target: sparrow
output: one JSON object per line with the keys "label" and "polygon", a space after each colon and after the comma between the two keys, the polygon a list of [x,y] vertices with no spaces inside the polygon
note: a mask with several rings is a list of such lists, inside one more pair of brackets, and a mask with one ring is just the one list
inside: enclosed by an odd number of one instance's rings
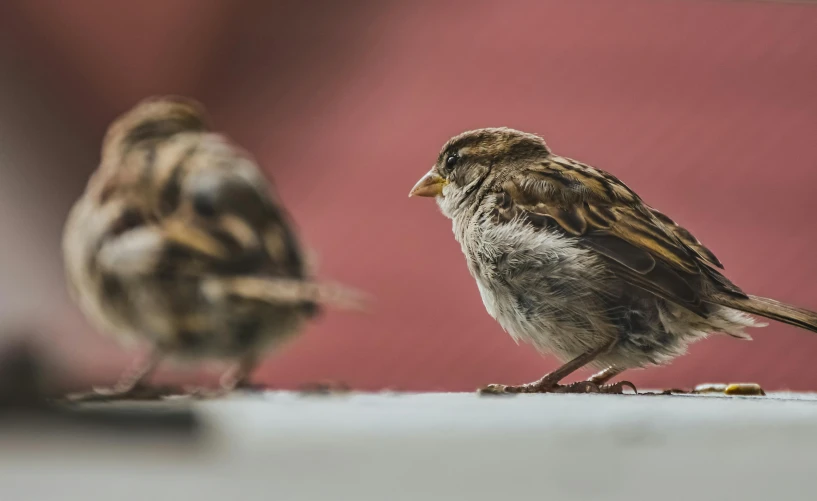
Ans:
{"label": "sparrow", "polygon": [[350,288],[314,282],[289,215],[253,158],[223,135],[213,131],[203,107],[193,100],[175,96],[149,98],[112,122],[103,141],[100,164],[68,216],[63,235],[64,262],[70,294],[93,325],[123,341],[146,341],[151,347],[149,358],[127,373],[108,393],[121,396],[135,395],[165,357],[183,360],[217,359],[234,365],[221,380],[224,390],[249,385],[249,376],[264,353],[299,333],[306,322],[316,316],[324,303],[356,308],[358,298]]}
{"label": "sparrow", "polygon": [[[465,132],[450,139],[443,147],[432,169],[412,188],[409,196],[434,197],[451,224],[488,313],[516,340],[530,343],[540,352],[553,354],[566,363],[537,381],[517,386],[494,384],[482,388],[483,393],[590,392],[621,393],[626,386],[635,389],[631,382],[607,383],[626,370],[664,364],[685,352],[687,345],[712,333],[724,333],[736,338],[750,339],[744,329],[764,326],[748,314],[756,315],[817,332],[817,313],[746,293],[724,276],[723,264],[687,230],[645,202],[621,181],[605,171],[553,153],[541,137],[509,128],[487,128]],[[559,384],[568,375],[587,364],[602,370],[588,380],[566,385]]]}

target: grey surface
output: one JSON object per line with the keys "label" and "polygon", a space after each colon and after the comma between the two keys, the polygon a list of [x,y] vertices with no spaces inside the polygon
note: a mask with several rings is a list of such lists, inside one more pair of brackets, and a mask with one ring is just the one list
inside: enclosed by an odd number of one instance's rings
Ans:
{"label": "grey surface", "polygon": [[[276,393],[194,403],[207,428],[200,442],[164,435],[112,435],[108,433],[0,430],[0,500],[155,500],[298,499],[310,500],[527,499],[593,500],[686,499],[816,499],[817,401],[813,395],[780,394],[769,397],[729,397],[569,395],[524,395],[512,397],[481,397],[471,394],[433,394],[316,396]],[[183,407],[188,403],[179,401],[162,405]]]}

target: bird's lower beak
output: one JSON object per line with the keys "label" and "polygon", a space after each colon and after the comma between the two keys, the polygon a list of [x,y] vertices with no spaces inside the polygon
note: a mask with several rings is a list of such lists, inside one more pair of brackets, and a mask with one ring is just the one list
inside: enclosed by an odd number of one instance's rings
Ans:
{"label": "bird's lower beak", "polygon": [[418,181],[409,193],[409,197],[415,196],[428,197],[434,197],[442,195],[443,188],[447,182],[444,178],[432,170],[427,173],[423,178]]}

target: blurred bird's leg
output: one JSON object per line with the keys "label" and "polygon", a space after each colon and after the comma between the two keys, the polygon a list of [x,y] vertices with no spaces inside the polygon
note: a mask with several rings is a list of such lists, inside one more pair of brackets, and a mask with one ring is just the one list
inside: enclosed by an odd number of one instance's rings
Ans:
{"label": "blurred bird's leg", "polygon": [[250,378],[258,364],[257,356],[253,355],[247,355],[242,359],[230,370],[224,373],[220,379],[220,386],[223,391],[228,392],[235,390],[258,391],[264,391],[266,386],[251,383]]}
{"label": "blurred bird's leg", "polygon": [[126,394],[146,387],[145,382],[155,371],[160,363],[163,357],[159,350],[153,349],[145,359],[140,361],[134,366],[123,374],[123,375],[113,388],[113,391],[120,394]]}
{"label": "blurred bird's leg", "polygon": [[519,386],[509,386],[498,384],[491,384],[478,391],[483,394],[524,393],[591,393],[602,392],[602,387],[592,381],[584,381],[567,385],[560,385],[559,382],[565,377],[591,362],[600,355],[612,349],[616,341],[612,340],[598,348],[587,352],[575,358],[537,381]]}
{"label": "blurred bird's leg", "polygon": [[188,387],[186,395],[194,398],[207,399],[223,397],[233,391],[238,390],[255,391],[260,392],[264,391],[268,388],[263,385],[256,385],[250,382],[250,376],[257,366],[258,362],[256,355],[247,355],[221,375],[219,382],[219,386],[217,389],[198,387]]}
{"label": "blurred bird's leg", "polygon": [[165,355],[158,349],[153,349],[148,356],[140,360],[120,377],[119,381],[112,388],[100,388],[96,387],[89,393],[85,393],[69,396],[70,400],[77,401],[99,401],[133,399],[148,400],[156,399],[173,394],[177,389],[150,386],[144,383],[155,371]]}

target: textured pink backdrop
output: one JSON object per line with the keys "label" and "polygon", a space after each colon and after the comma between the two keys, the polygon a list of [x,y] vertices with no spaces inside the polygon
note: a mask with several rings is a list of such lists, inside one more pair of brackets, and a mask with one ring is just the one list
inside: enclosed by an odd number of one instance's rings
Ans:
{"label": "textured pink backdrop", "polygon": [[[445,139],[468,128],[506,125],[542,134],[556,152],[609,170],[641,194],[644,199],[693,231],[725,264],[728,275],[747,291],[817,309],[816,227],[811,218],[817,208],[817,5],[755,2],[666,0],[461,2],[357,2],[352,10],[323,5],[321,12],[295,15],[292,1],[242,18],[225,2],[174,1],[174,9],[153,1],[108,15],[101,25],[101,2],[85,2],[86,8],[20,8],[16,13],[44,28],[54,42],[47,46],[35,36],[19,35],[20,43],[61,71],[72,100],[89,104],[88,126],[98,140],[106,121],[144,95],[159,92],[190,92],[212,108],[217,124],[252,151],[272,175],[311,247],[318,253],[321,275],[354,284],[376,297],[374,312],[366,317],[331,312],[304,336],[266,362],[258,377],[283,388],[318,379],[338,379],[362,389],[467,390],[488,382],[516,383],[536,379],[557,363],[513,342],[486,313],[446,220],[429,200],[407,199],[409,187],[429,168]],[[717,336],[693,346],[689,355],[664,368],[639,371],[627,377],[644,386],[678,386],[710,381],[756,381],[770,388],[817,389],[817,336],[774,323],[756,332],[752,343]],[[124,26],[135,19],[142,24],[138,34]]]}

